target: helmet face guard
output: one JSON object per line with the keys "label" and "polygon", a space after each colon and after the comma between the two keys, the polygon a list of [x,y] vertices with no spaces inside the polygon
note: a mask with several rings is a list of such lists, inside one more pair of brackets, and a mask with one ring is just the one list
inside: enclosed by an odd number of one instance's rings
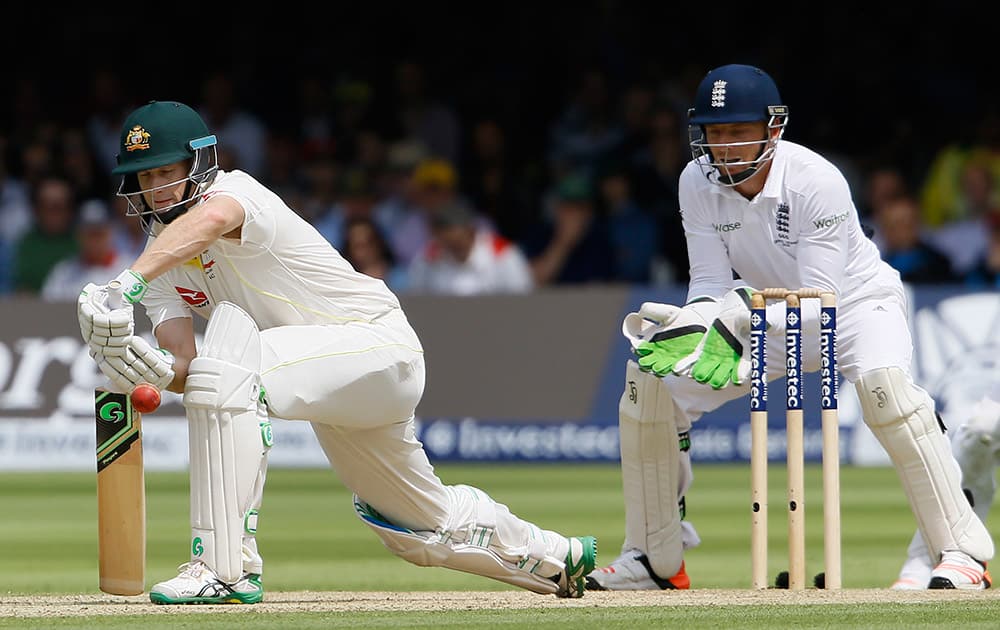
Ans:
{"label": "helmet face guard", "polygon": [[[745,182],[759,172],[763,165],[772,160],[777,143],[783,135],[788,119],[787,108],[771,105],[767,122],[766,137],[760,140],[734,143],[707,143],[704,125],[689,125],[689,140],[693,157],[703,173],[710,182],[723,186],[733,187]],[[753,160],[731,159],[730,153],[733,149],[755,145],[760,146],[756,156]]]}
{"label": "helmet face guard", "polygon": [[[204,121],[198,113],[189,106],[173,101],[152,101],[132,112],[124,122],[120,139],[121,152],[116,157],[118,165],[111,173],[123,176],[117,195],[128,200],[127,215],[139,217],[146,231],[151,234],[157,224],[168,224],[186,211],[191,203],[211,185],[218,170],[217,141],[215,136],[210,134]],[[145,190],[140,188],[138,173],[184,162],[190,163],[187,176],[171,183]],[[183,198],[167,207],[154,210],[146,200],[156,191],[176,186],[185,183]]]}
{"label": "helmet face guard", "polygon": [[[188,205],[199,197],[212,183],[218,170],[217,148],[215,135],[193,140],[190,144],[193,150],[190,169],[187,176],[176,181],[149,189],[140,189],[137,174],[131,173],[123,175],[117,195],[126,199],[128,204],[126,215],[139,217],[145,231],[152,235],[157,224],[167,225],[188,210]],[[166,188],[171,188],[186,181],[185,191],[182,199],[164,208],[153,209],[146,203],[146,196]]]}
{"label": "helmet face guard", "polygon": [[[705,76],[697,88],[694,107],[689,110],[689,139],[693,158],[711,183],[729,187],[737,186],[757,174],[773,157],[777,143],[782,138],[788,119],[788,108],[783,105],[775,83],[764,71],[753,66],[733,64],[714,69]],[[706,126],[714,124],[751,123],[765,123],[767,131],[765,137],[754,141],[734,143],[707,143]],[[749,160],[742,156],[740,149],[754,145],[760,146],[756,156]]]}

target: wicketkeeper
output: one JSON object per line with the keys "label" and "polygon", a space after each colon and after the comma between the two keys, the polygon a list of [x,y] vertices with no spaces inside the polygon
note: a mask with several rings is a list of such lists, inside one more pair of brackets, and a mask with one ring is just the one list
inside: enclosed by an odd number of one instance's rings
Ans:
{"label": "wicketkeeper", "polygon": [[[703,414],[749,392],[749,287],[813,288],[834,293],[839,298],[837,347],[841,375],[857,389],[865,422],[888,453],[903,485],[933,566],[927,588],[984,589],[991,583],[985,566],[995,553],[992,539],[962,492],[958,471],[933,399],[912,381],[909,367],[913,350],[907,320],[906,299],[898,272],[881,260],[877,248],[863,232],[846,179],[832,163],[810,149],[782,139],[790,115],[772,79],[758,67],[729,64],[709,72],[698,86],[689,124],[693,157],[679,178],[679,198],[690,261],[689,299],[683,307],[647,304],[625,321],[625,333],[637,355],[626,366],[626,387],[619,409],[626,520],[625,542],[619,558],[588,576],[588,588],[613,590],[688,588],[683,551],[699,542],[692,526],[684,520],[684,497],[692,478],[687,437],[691,424]],[[768,373],[773,379],[785,375],[784,303],[769,306]],[[819,369],[819,307],[814,299],[802,303],[803,366],[807,372]]]}

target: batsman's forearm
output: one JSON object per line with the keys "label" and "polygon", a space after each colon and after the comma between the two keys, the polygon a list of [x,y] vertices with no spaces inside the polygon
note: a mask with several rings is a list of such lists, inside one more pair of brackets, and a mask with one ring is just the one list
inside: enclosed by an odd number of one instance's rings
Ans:
{"label": "batsman's forearm", "polygon": [[227,227],[225,218],[214,212],[193,212],[180,217],[164,229],[153,241],[147,250],[142,253],[132,266],[132,270],[141,274],[149,282],[169,270],[190,260],[204,251],[224,233]]}
{"label": "batsman's forearm", "polygon": [[188,372],[190,360],[176,356],[173,368],[175,376],[172,382],[167,388],[170,391],[181,394],[183,393],[186,379]]}

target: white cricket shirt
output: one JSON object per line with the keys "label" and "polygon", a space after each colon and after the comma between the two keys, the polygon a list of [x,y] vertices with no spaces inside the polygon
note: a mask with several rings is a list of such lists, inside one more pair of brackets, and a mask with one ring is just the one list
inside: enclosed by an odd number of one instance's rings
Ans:
{"label": "white cricket shirt", "polygon": [[230,172],[219,171],[212,185],[202,195],[203,201],[215,195],[227,195],[239,202],[245,211],[240,240],[220,238],[197,257],[153,280],[142,302],[154,328],[167,319],[190,316],[192,310],[207,319],[215,305],[222,301],[229,301],[241,307],[252,316],[261,330],[284,325],[331,324],[372,320],[400,307],[398,300],[382,281],[357,272],[312,226],[293,211],[275,194],[244,172],[237,170]]}
{"label": "white cricket shirt", "polygon": [[867,298],[894,294],[904,299],[899,273],[882,260],[875,244],[865,236],[845,178],[835,166],[817,153],[798,144],[783,140],[778,143],[763,191],[749,201],[734,190],[709,182],[695,161],[690,162],[680,176],[679,198],[691,266],[688,300],[701,296],[720,298],[734,285],[734,272],[750,287],[816,288],[835,291],[840,305]]}

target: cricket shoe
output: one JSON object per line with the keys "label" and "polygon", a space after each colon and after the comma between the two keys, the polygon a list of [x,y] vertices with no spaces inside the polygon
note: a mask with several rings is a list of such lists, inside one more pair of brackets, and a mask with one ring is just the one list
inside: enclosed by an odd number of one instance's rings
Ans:
{"label": "cricket shoe", "polygon": [[558,582],[559,587],[556,593],[557,597],[566,598],[581,598],[584,594],[586,576],[593,571],[596,565],[597,543],[593,536],[568,537],[569,549],[566,555],[564,571],[552,579]]}
{"label": "cricket shoe", "polygon": [[898,577],[892,585],[890,590],[927,590],[933,569],[930,559],[925,553],[918,556],[908,558],[901,569]]}
{"label": "cricket shoe", "polygon": [[895,580],[891,587],[891,590],[927,590],[929,579],[923,580],[918,578],[901,576]]}
{"label": "cricket shoe", "polygon": [[677,574],[667,579],[657,576],[651,566],[647,556],[638,550],[633,549],[623,553],[609,565],[596,570],[589,574],[586,579],[586,589],[594,590],[685,590],[690,588],[690,582],[683,560]]}
{"label": "cricket shoe", "polygon": [[977,561],[967,554],[957,551],[947,551],[942,554],[941,562],[933,569],[928,588],[933,589],[983,590],[991,587],[991,578],[984,564]]}
{"label": "cricket shoe", "polygon": [[180,573],[177,577],[154,585],[150,591],[150,600],[157,604],[223,604],[227,603],[252,604],[261,602],[264,592],[259,574],[246,574],[239,580],[231,585],[220,580],[214,572],[203,562],[195,561],[183,564],[179,568]]}

